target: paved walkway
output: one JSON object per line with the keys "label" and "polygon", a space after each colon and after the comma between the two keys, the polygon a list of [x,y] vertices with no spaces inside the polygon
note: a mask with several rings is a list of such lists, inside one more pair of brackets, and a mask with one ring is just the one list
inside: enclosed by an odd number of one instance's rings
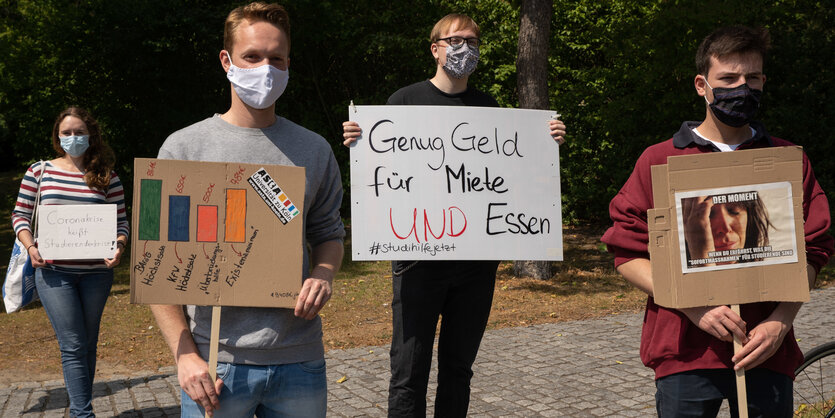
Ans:
{"label": "paved walkway", "polygon": [[[654,415],[654,385],[651,371],[643,366],[637,358],[642,314],[623,314],[597,319],[498,330],[487,332],[475,365],[470,410],[470,416],[569,416],[583,417],[606,416],[642,417]],[[329,417],[385,417],[388,375],[388,347],[366,347],[347,350],[328,351]],[[96,383],[94,389],[94,408],[99,417],[179,417],[179,388],[172,367],[155,372],[140,372],[133,376],[114,377]],[[67,396],[61,380],[12,384],[0,388],[0,417],[67,417]],[[835,287],[812,293],[812,301],[804,306],[795,323],[800,346],[804,351],[835,337]],[[429,391],[434,394],[434,374]],[[722,415],[728,416],[726,405]]]}

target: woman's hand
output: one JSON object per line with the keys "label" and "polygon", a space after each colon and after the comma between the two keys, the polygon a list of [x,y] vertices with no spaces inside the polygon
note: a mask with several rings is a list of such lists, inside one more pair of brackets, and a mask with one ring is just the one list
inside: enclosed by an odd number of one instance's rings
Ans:
{"label": "woman's hand", "polygon": [[362,130],[356,122],[352,121],[344,121],[343,124],[343,135],[344,139],[343,144],[345,146],[349,146],[356,141],[359,136],[361,136]]}
{"label": "woman's hand", "polygon": [[33,244],[26,249],[30,258],[31,263],[34,268],[41,268],[47,265],[46,261],[42,258],[37,247]]}
{"label": "woman's hand", "polygon": [[700,196],[695,198],[682,199],[682,214],[684,229],[685,240],[687,244],[690,260],[704,259],[708,257],[709,252],[715,251],[715,246],[710,221],[710,213],[713,206],[712,200],[710,196]]}
{"label": "woman's hand", "polygon": [[121,257],[124,252],[126,245],[121,241],[117,241],[117,248],[115,252],[114,257],[109,259],[105,258],[104,261],[106,267],[112,269],[119,265]]}

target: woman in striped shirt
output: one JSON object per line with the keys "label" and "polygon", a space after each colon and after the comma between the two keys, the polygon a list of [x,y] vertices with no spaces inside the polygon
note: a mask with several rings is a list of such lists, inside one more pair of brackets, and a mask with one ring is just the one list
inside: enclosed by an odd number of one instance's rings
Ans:
{"label": "woman in striped shirt", "polygon": [[[50,161],[36,163],[29,168],[23,178],[12,218],[15,233],[26,248],[36,272],[36,285],[39,296],[56,334],[60,348],[64,378],[70,401],[70,415],[74,417],[92,417],[92,387],[96,362],[96,350],[101,317],[113,280],[113,268],[118,265],[125,248],[129,231],[125,208],[123,186],[113,170],[115,163],[113,152],[103,141],[98,124],[88,112],[78,107],[70,107],[60,113],[54,124],[52,135],[53,146],[59,157]],[[39,253],[30,225],[38,189],[40,196],[40,205],[83,204],[117,204],[117,245],[114,257],[110,259],[68,260],[44,260]]]}

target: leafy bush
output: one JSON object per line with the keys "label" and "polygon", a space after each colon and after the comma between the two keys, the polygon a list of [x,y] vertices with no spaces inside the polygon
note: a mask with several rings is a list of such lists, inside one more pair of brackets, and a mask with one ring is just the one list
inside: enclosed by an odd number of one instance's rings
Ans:
{"label": "leafy bush", "polygon": [[[561,147],[564,217],[568,222],[607,222],[607,204],[626,179],[642,149],[671,136],[683,120],[702,120],[705,102],[693,92],[695,48],[703,37],[717,27],[732,24],[763,25],[771,30],[775,48],[765,67],[768,78],[761,117],[772,134],[805,146],[825,191],[835,190],[835,161],[823,158],[834,150],[833,135],[826,123],[835,116],[833,61],[835,11],[823,2],[718,0],[700,1],[574,0],[554,1],[549,78],[552,109],[561,113],[569,131],[567,145]],[[229,88],[219,63],[224,16],[240,1],[175,0],[112,1],[102,0],[1,0],[0,5],[0,138],[4,167],[19,167],[52,154],[48,140],[54,116],[68,104],[89,107],[101,122],[119,160],[119,173],[130,188],[133,157],[153,157],[169,133],[228,108]],[[292,19],[291,82],[278,104],[278,113],[325,136],[332,144],[342,169],[345,188],[349,192],[347,149],[341,146],[341,122],[347,119],[347,104],[381,104],[398,88],[432,76],[434,69],[427,38],[435,20],[452,11],[468,13],[482,26],[482,58],[471,84],[494,95],[502,106],[517,106],[515,59],[520,1],[425,0],[420,2],[334,1],[300,0],[286,3]],[[350,199],[344,199],[343,215],[348,216]]]}

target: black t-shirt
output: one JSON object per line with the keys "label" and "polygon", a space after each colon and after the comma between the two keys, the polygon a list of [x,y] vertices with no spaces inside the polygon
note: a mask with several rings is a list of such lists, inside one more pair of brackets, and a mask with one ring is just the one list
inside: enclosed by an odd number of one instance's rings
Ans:
{"label": "black t-shirt", "polygon": [[489,107],[499,107],[497,101],[489,95],[474,88],[470,87],[465,92],[454,94],[448,94],[440,90],[428,80],[425,80],[402,88],[397,91],[388,98],[387,105],[425,105],[448,106],[466,106]]}

